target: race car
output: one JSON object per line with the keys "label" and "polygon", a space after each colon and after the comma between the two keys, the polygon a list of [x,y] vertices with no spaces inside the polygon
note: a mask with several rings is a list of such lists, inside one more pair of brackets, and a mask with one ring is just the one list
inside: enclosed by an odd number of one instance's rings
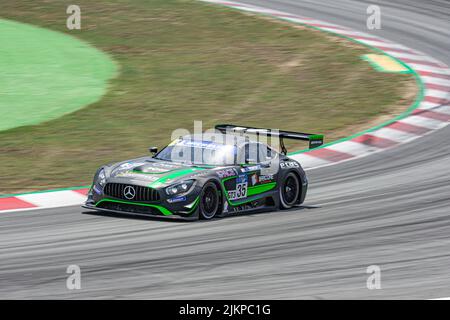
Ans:
{"label": "race car", "polygon": [[[160,151],[153,147],[149,149],[153,155],[99,167],[95,175],[84,208],[107,212],[188,220],[208,219],[246,212],[286,209],[302,204],[307,193],[308,181],[300,163],[287,156],[284,139],[307,140],[311,149],[323,145],[323,135],[308,134],[296,132],[230,125],[217,125],[213,136],[201,134],[181,136]],[[279,140],[280,152],[260,140],[262,136]]]}

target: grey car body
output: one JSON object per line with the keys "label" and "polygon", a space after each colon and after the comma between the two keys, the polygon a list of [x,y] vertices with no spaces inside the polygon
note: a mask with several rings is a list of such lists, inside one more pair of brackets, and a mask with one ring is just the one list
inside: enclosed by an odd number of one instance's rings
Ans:
{"label": "grey car body", "polygon": [[[102,166],[96,173],[84,207],[89,209],[135,215],[194,220],[201,218],[208,219],[247,212],[283,209],[302,204],[305,199],[308,187],[308,180],[300,163],[274,150],[263,143],[251,141],[242,137],[236,137],[232,143],[220,143],[195,136],[181,137],[159,152],[153,155]],[[198,149],[204,156],[207,152],[212,163],[174,160],[174,155],[191,150]],[[230,162],[216,160],[217,154],[222,155],[233,152]],[[258,150],[251,155],[249,150]]]}

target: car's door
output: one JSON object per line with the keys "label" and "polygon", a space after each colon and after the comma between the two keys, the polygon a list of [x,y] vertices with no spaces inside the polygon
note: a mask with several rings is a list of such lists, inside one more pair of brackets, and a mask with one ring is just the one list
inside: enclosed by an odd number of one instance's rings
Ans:
{"label": "car's door", "polygon": [[276,186],[277,172],[276,168],[272,170],[272,165],[277,155],[277,153],[263,144],[254,142],[249,142],[239,148],[237,157],[239,165],[235,167],[236,175],[224,180],[224,185],[227,195],[228,200],[234,203],[238,202],[240,203],[245,202],[246,199],[273,189]]}
{"label": "car's door", "polygon": [[[250,159],[252,159],[252,154],[257,154],[257,170],[255,170],[253,174],[250,171],[249,181],[252,181],[249,184],[248,196],[252,196],[269,191],[276,187],[276,183],[279,169],[279,162],[278,164],[279,155],[278,153],[266,145],[261,143],[257,143],[257,146],[253,146],[256,150],[256,152],[249,152]],[[250,146],[250,151],[252,148],[252,146]]]}

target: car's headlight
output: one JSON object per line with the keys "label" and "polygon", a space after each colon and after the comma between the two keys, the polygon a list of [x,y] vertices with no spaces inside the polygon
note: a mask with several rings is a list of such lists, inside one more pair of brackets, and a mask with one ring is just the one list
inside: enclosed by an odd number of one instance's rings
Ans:
{"label": "car's headlight", "polygon": [[180,183],[170,186],[165,189],[167,195],[171,196],[184,193],[188,191],[191,187],[193,184],[195,180],[187,180]]}
{"label": "car's headlight", "polygon": [[106,175],[104,169],[101,169],[98,175],[97,180],[98,185],[102,186],[103,188],[106,183]]}

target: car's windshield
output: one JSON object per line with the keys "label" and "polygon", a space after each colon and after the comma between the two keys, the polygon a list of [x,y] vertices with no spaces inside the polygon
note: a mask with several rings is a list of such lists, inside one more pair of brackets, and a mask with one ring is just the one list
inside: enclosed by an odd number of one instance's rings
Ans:
{"label": "car's windshield", "polygon": [[178,139],[173,142],[155,156],[156,159],[184,163],[200,165],[210,165],[219,166],[232,165],[236,163],[236,158],[237,150],[236,146],[216,143],[209,141],[195,141],[187,139],[187,140]]}

